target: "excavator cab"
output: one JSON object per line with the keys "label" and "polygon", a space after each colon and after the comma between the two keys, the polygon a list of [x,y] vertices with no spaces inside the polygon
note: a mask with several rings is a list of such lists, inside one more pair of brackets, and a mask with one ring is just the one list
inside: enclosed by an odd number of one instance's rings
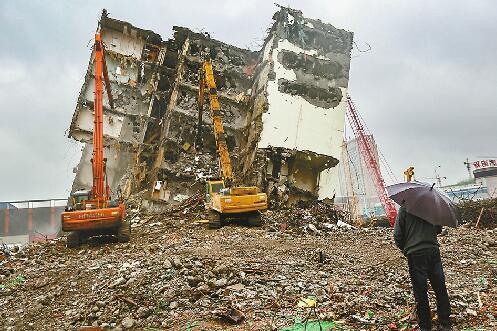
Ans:
{"label": "excavator cab", "polygon": [[72,193],[70,196],[70,200],[67,208],[66,211],[75,210],[83,210],[84,208],[84,201],[89,200],[91,195],[91,190],[86,190],[82,189]]}
{"label": "excavator cab", "polygon": [[210,180],[212,181],[207,181],[205,185],[206,188],[205,197],[206,202],[210,202],[213,194],[219,194],[225,187],[224,181],[220,180]]}
{"label": "excavator cab", "polygon": [[213,213],[212,217],[209,221],[209,228],[220,228],[226,220],[235,220],[242,221],[251,226],[261,226],[260,210],[267,209],[267,195],[264,193],[260,193],[257,187],[225,187],[225,181],[221,180],[211,180],[206,182],[205,207]]}

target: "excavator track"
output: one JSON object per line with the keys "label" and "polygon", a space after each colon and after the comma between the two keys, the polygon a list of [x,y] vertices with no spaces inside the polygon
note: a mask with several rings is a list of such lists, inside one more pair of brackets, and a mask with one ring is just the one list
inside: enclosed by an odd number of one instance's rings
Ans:
{"label": "excavator track", "polygon": [[218,229],[222,227],[224,222],[224,217],[218,212],[211,209],[210,211],[209,209],[208,221],[209,219],[208,225],[209,229]]}

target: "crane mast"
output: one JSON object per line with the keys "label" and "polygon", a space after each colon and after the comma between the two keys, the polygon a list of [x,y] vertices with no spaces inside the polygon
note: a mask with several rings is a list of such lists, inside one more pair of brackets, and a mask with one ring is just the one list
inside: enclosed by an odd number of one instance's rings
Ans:
{"label": "crane mast", "polygon": [[364,127],[359,117],[354,104],[350,96],[347,95],[347,117],[356,137],[362,155],[368,168],[369,169],[374,180],[376,190],[382,206],[386,212],[390,225],[394,225],[397,212],[393,202],[388,196],[385,187],[384,180],[381,174],[380,167],[373,153],[370,142],[367,138]]}

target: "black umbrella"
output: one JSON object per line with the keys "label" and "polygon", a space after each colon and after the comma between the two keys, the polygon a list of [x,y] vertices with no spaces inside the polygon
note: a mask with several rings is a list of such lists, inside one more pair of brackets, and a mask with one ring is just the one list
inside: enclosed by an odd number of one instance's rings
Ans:
{"label": "black umbrella", "polygon": [[458,223],[458,215],[457,208],[447,195],[446,195],[431,184],[414,181],[410,182],[396,184],[386,187],[388,193],[391,199],[400,205],[404,205],[407,212],[423,219],[434,225],[444,225],[453,227],[457,227]]}

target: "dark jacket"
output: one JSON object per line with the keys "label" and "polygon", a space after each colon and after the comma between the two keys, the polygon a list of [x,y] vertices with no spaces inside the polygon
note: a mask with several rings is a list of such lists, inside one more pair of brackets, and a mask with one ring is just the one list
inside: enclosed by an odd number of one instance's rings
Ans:
{"label": "dark jacket", "polygon": [[408,255],[420,250],[439,246],[437,239],[437,234],[441,233],[441,227],[433,225],[418,217],[407,212],[403,205],[399,210],[396,220],[394,230],[394,238],[396,246],[403,251],[404,255]]}

